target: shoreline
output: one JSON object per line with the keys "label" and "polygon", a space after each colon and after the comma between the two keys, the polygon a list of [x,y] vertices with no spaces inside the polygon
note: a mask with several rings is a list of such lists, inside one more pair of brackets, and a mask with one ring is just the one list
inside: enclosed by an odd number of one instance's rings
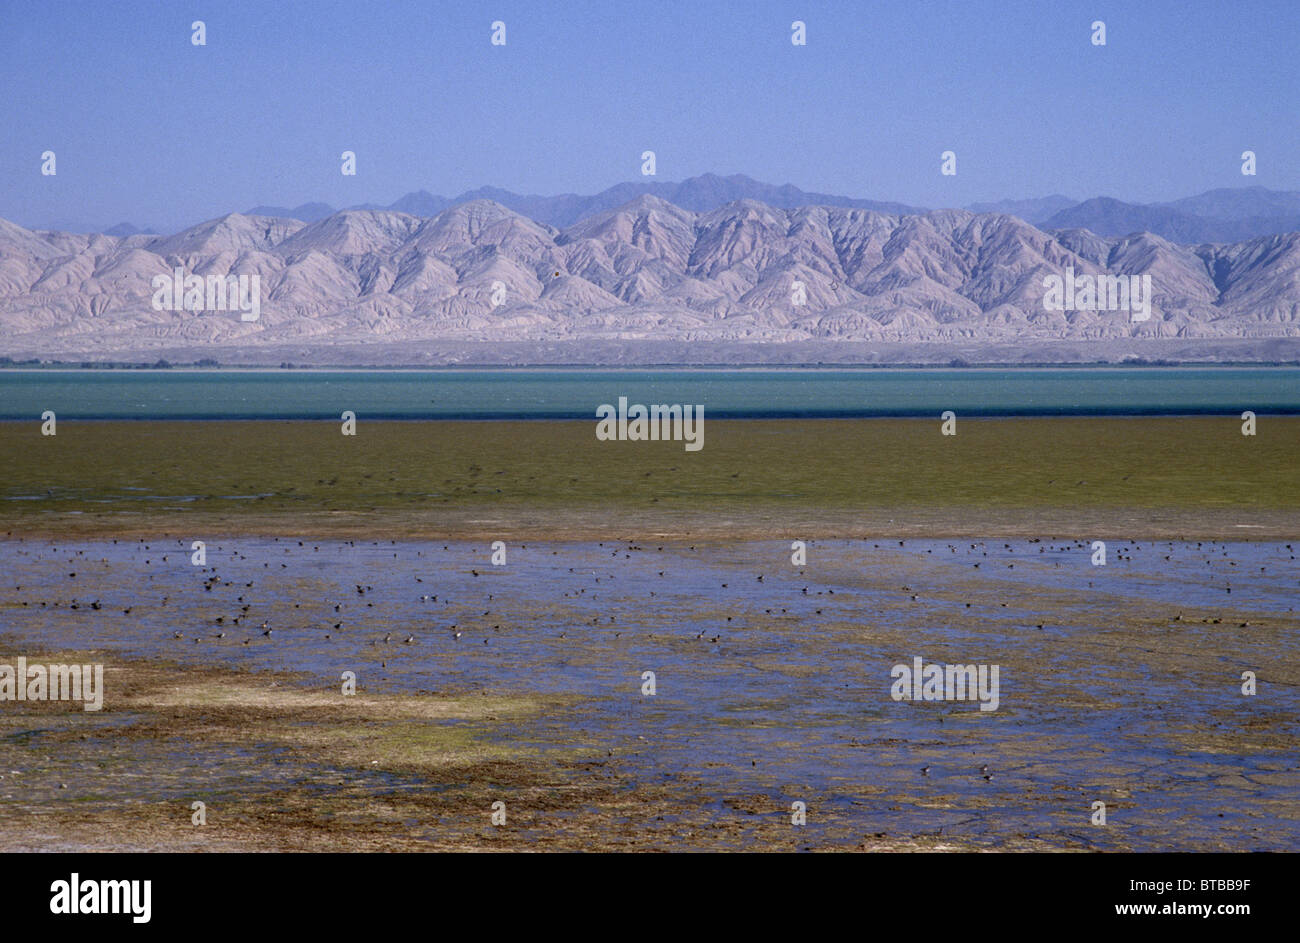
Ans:
{"label": "shoreline", "polygon": [[312,513],[224,514],[198,512],[43,516],[0,514],[0,540],[47,539],[125,540],[215,538],[375,539],[472,541],[485,540],[575,542],[598,540],[656,540],[667,543],[754,540],[957,539],[1036,538],[1048,539],[1205,540],[1256,542],[1300,540],[1300,509],[1203,509],[1191,510],[1112,508],[1083,511],[1064,509],[961,510],[958,522],[949,508],[830,509],[809,513],[737,513],[620,511],[600,508],[514,508],[501,507],[430,511],[332,511]]}
{"label": "shoreline", "polygon": [[135,373],[233,373],[264,372],[278,375],[292,373],[474,373],[497,372],[520,373],[604,373],[677,372],[743,373],[758,372],[788,373],[809,372],[871,373],[893,370],[914,372],[1071,371],[1105,370],[1300,369],[1300,359],[1272,361],[1187,361],[1003,362],[972,362],[959,365],[922,362],[839,363],[829,362],[787,363],[752,362],[608,364],[560,363],[514,364],[510,363],[344,366],[298,363],[287,367],[272,363],[203,365],[191,363],[160,367],[142,362],[51,361],[45,366],[0,363],[0,371],[15,373],[82,373],[116,371]]}

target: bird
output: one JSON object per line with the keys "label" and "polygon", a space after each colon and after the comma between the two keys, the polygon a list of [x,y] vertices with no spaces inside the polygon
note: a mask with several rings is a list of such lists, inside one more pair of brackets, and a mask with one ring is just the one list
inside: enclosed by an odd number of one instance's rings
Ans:
{"label": "bird", "polygon": [[931,768],[931,766],[927,765],[921,768],[921,772],[923,776],[928,776]]}
{"label": "bird", "polygon": [[403,641],[407,644],[412,643],[416,640],[413,634],[408,634],[407,638]]}

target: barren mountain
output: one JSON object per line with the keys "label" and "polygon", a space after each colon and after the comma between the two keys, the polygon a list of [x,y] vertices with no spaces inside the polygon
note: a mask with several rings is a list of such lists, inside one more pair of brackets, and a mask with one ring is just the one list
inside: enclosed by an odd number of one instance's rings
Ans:
{"label": "barren mountain", "polygon": [[1012,199],[995,202],[973,203],[965,208],[978,214],[989,213],[1002,213],[1015,216],[1035,225],[1041,225],[1055,214],[1078,204],[1076,200],[1058,194],[1047,197],[1034,199]]}
{"label": "barren mountain", "polygon": [[1037,224],[1049,229],[1084,228],[1104,236],[1119,236],[1146,231],[1178,243],[1223,242],[1243,241],[1261,236],[1281,234],[1300,229],[1300,194],[1253,187],[1235,190],[1221,189],[1166,204],[1133,204],[1105,197],[1097,197],[1065,208],[1045,218]]}
{"label": "barren mountain", "polygon": [[[913,344],[980,360],[982,351],[1056,344],[1083,351],[1146,350],[1140,344],[1164,338],[1182,351],[1245,339],[1251,357],[1300,351],[1300,232],[1230,244],[1178,245],[1150,232],[1111,238],[1081,229],[1043,231],[1014,216],[953,210],[901,215],[856,208],[813,206],[785,209],[745,198],[701,213],[642,193],[624,204],[557,230],[486,199],[461,203],[428,218],[389,210],[348,210],[313,221],[233,214],[169,235],[89,236],[31,230],[0,220],[0,355],[85,360],[213,358],[228,363],[291,357],[299,362],[339,362],[339,350],[360,363],[412,363],[461,359],[468,348],[512,350],[500,359],[602,361],[614,346],[674,351],[669,359],[703,361],[749,359],[740,349],[797,351]],[[1150,275],[1154,310],[1150,321],[1134,322],[1126,311],[1045,310],[1044,278],[1066,274]],[[151,278],[180,270],[200,276],[260,275],[261,318],[243,322],[237,311],[154,310]]]}
{"label": "barren mountain", "polygon": [[[901,204],[804,191],[790,184],[774,185],[755,180],[743,174],[725,176],[709,173],[676,182],[649,180],[619,183],[596,194],[584,195],[569,193],[552,196],[524,195],[495,187],[483,187],[449,198],[420,190],[409,193],[388,205],[364,204],[353,209],[392,210],[419,216],[434,216],[455,205],[482,200],[495,202],[541,223],[562,227],[571,225],[595,214],[619,207],[643,195],[654,196],[695,212],[706,212],[735,201],[750,199],[787,209],[811,205],[829,205],[871,209],[880,212],[904,214],[924,211]],[[313,222],[336,211],[322,203],[308,203],[295,208],[258,206],[244,214],[288,217]]]}

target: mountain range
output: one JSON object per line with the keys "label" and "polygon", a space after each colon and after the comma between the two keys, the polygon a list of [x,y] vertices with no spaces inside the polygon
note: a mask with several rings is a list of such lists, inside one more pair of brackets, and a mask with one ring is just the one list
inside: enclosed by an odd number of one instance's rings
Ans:
{"label": "mountain range", "polygon": [[[480,200],[490,200],[541,223],[560,228],[569,226],[587,217],[618,207],[642,195],[654,196],[688,210],[706,212],[732,202],[748,199],[785,209],[814,205],[853,207],[900,215],[925,212],[920,208],[900,204],[804,191],[795,186],[766,184],[740,174],[725,176],[706,174],[678,182],[631,182],[618,184],[594,195],[563,194],[556,196],[522,195],[498,188],[485,187],[463,193],[454,198],[433,195],[423,190],[409,193],[388,205],[362,204],[352,209],[385,209],[421,216],[433,216],[455,205]],[[258,205],[245,214],[286,217],[312,222],[338,212],[324,203],[309,203],[293,208]]]}
{"label": "mountain range", "polygon": [[1165,204],[1132,204],[1105,197],[1094,198],[1056,212],[1039,224],[1048,229],[1085,228],[1102,236],[1118,236],[1140,231],[1151,232],[1171,241],[1184,244],[1237,242],[1259,236],[1291,232],[1300,229],[1300,193],[1270,191],[1259,187],[1240,190],[1215,190],[1193,197]]}
{"label": "mountain range", "polygon": [[[1300,191],[1274,191],[1254,186],[1233,189],[1223,188],[1167,203],[1139,204],[1102,196],[1080,201],[1056,193],[1048,197],[973,203],[964,208],[977,214],[1001,213],[1017,217],[1046,230],[1084,228],[1103,236],[1117,236],[1146,231],[1176,243],[1230,242],[1300,230]],[[353,206],[347,209],[388,210],[429,217],[458,204],[488,199],[541,223],[563,229],[587,217],[617,207],[641,195],[652,195],[694,212],[706,212],[739,200],[755,200],[784,210],[816,205],[866,209],[892,215],[914,215],[929,212],[924,207],[806,191],[792,185],[771,185],[740,174],[725,176],[706,174],[678,182],[626,182],[592,195],[564,194],[556,196],[523,195],[495,187],[484,187],[447,198],[422,190],[411,192],[386,205],[370,203]],[[340,211],[325,202],[311,202],[292,207],[259,204],[241,215],[289,218],[312,223]],[[124,236],[158,231],[124,222],[102,231],[108,235]]]}
{"label": "mountain range", "polygon": [[[1025,359],[1029,350],[1069,347],[1068,360],[1136,351],[1176,350],[1213,358],[1295,359],[1300,347],[1300,232],[1256,236],[1233,243],[1181,245],[1151,231],[1109,236],[1086,228],[1040,228],[1007,213],[948,210],[923,212],[826,205],[782,207],[744,198],[699,211],[645,192],[562,228],[531,218],[494,200],[472,199],[427,216],[388,209],[339,211],[309,222],[285,216],[229,214],[169,236],[81,234],[29,230],[0,219],[0,356],[73,360],[155,359],[309,363],[618,362],[652,356],[659,362],[837,359],[919,349],[929,358],[954,351],[973,359]],[[1043,305],[1045,276],[1075,274],[1150,275],[1156,310],[1147,322],[1135,322],[1123,311],[1047,311]],[[259,275],[261,319],[244,323],[236,313],[155,310],[151,279],[180,269],[199,276]],[[1216,210],[1225,198],[1206,193],[1198,204]],[[718,197],[698,187],[685,192],[706,203]],[[1267,210],[1276,194],[1256,195]],[[1052,220],[1085,204],[1054,212]]]}
{"label": "mountain range", "polygon": [[[1300,191],[1275,191],[1255,186],[1231,189],[1223,188],[1173,202],[1142,204],[1101,197],[1080,201],[1059,194],[1037,199],[1013,199],[968,205],[966,209],[975,213],[1001,213],[1014,216],[1047,230],[1085,228],[1107,237],[1146,231],[1177,243],[1230,242],[1300,230]],[[752,200],[785,210],[816,205],[866,209],[885,214],[912,215],[927,213],[927,208],[806,191],[794,186],[766,184],[740,174],[725,177],[707,173],[678,183],[642,182],[622,183],[590,196],[571,194],[552,196],[522,195],[490,186],[470,191],[453,198],[433,195],[423,190],[412,192],[387,205],[363,204],[351,209],[383,209],[431,217],[455,205],[485,198],[541,223],[563,229],[587,217],[622,205],[642,194],[655,196],[688,210],[703,213],[739,200]],[[313,223],[338,211],[326,203],[308,203],[296,207],[256,206],[244,215],[287,217]]]}

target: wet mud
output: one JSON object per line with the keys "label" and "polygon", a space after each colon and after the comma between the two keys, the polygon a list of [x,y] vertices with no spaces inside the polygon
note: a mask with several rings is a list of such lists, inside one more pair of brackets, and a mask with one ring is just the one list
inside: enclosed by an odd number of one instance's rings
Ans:
{"label": "wet mud", "polygon": [[[71,702],[0,702],[0,846],[7,849],[346,850],[1295,850],[1300,847],[1300,640],[1294,547],[1285,541],[1131,541],[1102,533],[1066,538],[808,540],[806,563],[792,565],[790,541],[509,541],[503,567],[486,541],[211,539],[205,566],[192,566],[188,539],[96,540],[31,537],[0,540],[0,661],[104,664],[104,708],[96,713]],[[982,711],[977,701],[894,700],[892,666],[923,662],[999,666],[998,709]],[[1094,565],[1093,539],[1107,539],[1107,565]],[[192,802],[205,802],[206,825],[192,825]],[[806,804],[806,825],[792,825],[792,803]],[[342,674],[355,672],[357,694],[342,694]],[[1093,824],[1094,802],[1106,803],[1106,825]],[[1242,694],[1246,671],[1257,677],[1257,694]],[[504,802],[505,825],[492,824],[493,803]],[[643,693],[645,671],[655,672],[655,694]]]}

